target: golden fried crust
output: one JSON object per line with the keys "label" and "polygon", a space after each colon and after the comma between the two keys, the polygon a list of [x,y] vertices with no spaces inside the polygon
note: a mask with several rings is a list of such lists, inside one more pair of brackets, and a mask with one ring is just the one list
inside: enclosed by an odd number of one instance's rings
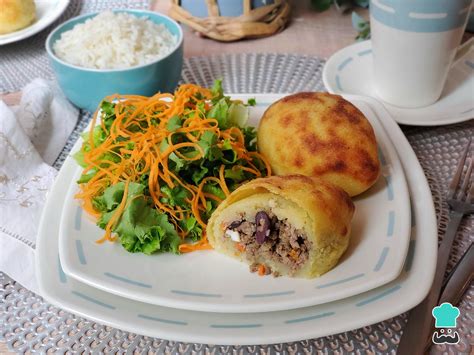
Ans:
{"label": "golden fried crust", "polygon": [[225,200],[225,206],[236,201],[259,192],[269,192],[282,197],[296,204],[312,218],[315,226],[315,234],[320,235],[330,234],[339,237],[346,237],[355,208],[351,199],[345,191],[319,178],[305,176],[303,175],[284,175],[255,179],[240,187]]}
{"label": "golden fried crust", "polygon": [[[222,231],[220,224],[227,208],[237,202],[253,196],[265,196],[265,202],[268,203],[268,193],[282,198],[286,201],[285,206],[296,206],[298,218],[305,221],[307,236],[313,242],[308,263],[294,276],[299,277],[314,277],[322,274],[333,268],[348,246],[350,237],[351,223],[355,208],[351,199],[345,191],[319,178],[310,177],[301,175],[285,175],[255,179],[243,185],[237,189],[219,205],[210,218],[206,231],[210,243],[216,250],[230,256],[240,258],[231,251],[227,250],[223,244]],[[295,218],[295,211],[288,208],[285,216],[291,224]]]}
{"label": "golden fried crust", "polygon": [[36,16],[36,9],[35,4],[33,0],[0,0],[0,34],[4,34],[16,31],[21,29],[31,24],[34,20]]}
{"label": "golden fried crust", "polygon": [[342,233],[342,227],[346,227],[350,222],[355,208],[351,199],[345,191],[319,178],[300,175],[282,175],[255,179],[243,185],[234,191],[218,208],[222,210],[225,206],[249,196],[262,192],[269,192],[280,196],[294,203],[307,213],[313,216],[318,215],[317,221],[326,224],[325,228],[333,232],[337,230],[341,227],[340,235],[343,236],[347,233]]}
{"label": "golden fried crust", "polygon": [[288,96],[274,103],[267,109],[262,118],[258,130],[258,145],[260,152],[267,157],[275,173],[279,175],[290,174],[301,174],[320,177],[342,188],[352,196],[359,194],[371,187],[376,181],[380,173],[380,164],[378,159],[376,139],[372,126],[362,113],[352,104],[338,95],[314,92],[303,92]]}

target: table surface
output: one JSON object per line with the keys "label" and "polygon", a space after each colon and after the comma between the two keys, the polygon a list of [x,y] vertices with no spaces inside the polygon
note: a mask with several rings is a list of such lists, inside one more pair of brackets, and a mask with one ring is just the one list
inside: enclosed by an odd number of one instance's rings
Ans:
{"label": "table surface", "polygon": [[[276,35],[266,38],[247,40],[229,43],[224,43],[201,37],[188,28],[184,29],[185,42],[184,51],[186,57],[210,55],[226,53],[266,52],[303,54],[325,58],[329,57],[338,50],[354,42],[356,31],[352,28],[351,15],[341,15],[334,7],[322,13],[311,10],[309,0],[292,0],[292,18],[286,29]],[[167,13],[171,0],[156,0],[151,5],[152,9],[163,13]],[[17,102],[20,96],[15,93],[6,97],[7,103],[13,104]],[[5,343],[0,342],[0,354],[9,354]],[[358,9],[358,13],[364,17],[368,18],[368,10]]]}

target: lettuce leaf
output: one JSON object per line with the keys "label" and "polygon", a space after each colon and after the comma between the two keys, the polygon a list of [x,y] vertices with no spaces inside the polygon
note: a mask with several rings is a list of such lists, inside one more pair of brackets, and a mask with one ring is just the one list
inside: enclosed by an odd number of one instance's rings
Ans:
{"label": "lettuce leaf", "polygon": [[219,128],[224,129],[228,128],[229,125],[228,118],[229,105],[227,101],[228,99],[224,97],[224,98],[221,99],[215,104],[213,106],[209,111],[208,113],[208,117],[216,119],[218,123]]}
{"label": "lettuce leaf", "polygon": [[186,219],[185,219],[180,222],[180,226],[188,233],[188,238],[189,238],[193,241],[197,241],[201,238],[202,234],[202,228],[197,221],[195,217],[192,216]]}
{"label": "lettuce leaf", "polygon": [[[143,195],[145,188],[142,184],[130,182],[128,190],[126,207],[113,229],[119,238],[122,245],[128,252],[142,252],[146,254],[151,254],[155,252],[168,252],[179,253],[178,248],[180,243],[180,239],[173,225],[169,222],[166,214],[160,213],[153,207],[151,206],[147,197]],[[102,214],[98,221],[99,227],[104,228],[113,216],[124,195],[125,184],[120,182],[107,188],[101,196],[95,200],[95,205],[101,209]]]}
{"label": "lettuce leaf", "polygon": [[213,194],[213,195],[218,197],[223,200],[226,198],[225,194],[221,188],[216,184],[212,183],[206,183],[203,188],[203,191],[206,192]]}
{"label": "lettuce leaf", "polygon": [[171,132],[173,132],[182,127],[182,121],[180,117],[176,115],[173,115],[168,121],[166,125],[167,130]]}
{"label": "lettuce leaf", "polygon": [[161,192],[167,197],[161,199],[163,203],[167,203],[171,205],[172,206],[176,206],[187,207],[187,203],[184,199],[190,198],[189,193],[186,189],[181,186],[177,186],[171,189],[169,186],[165,185],[160,188]]}
{"label": "lettuce leaf", "polygon": [[219,100],[223,97],[224,97],[222,83],[222,79],[216,79],[213,84],[211,91],[213,95],[214,100],[218,101]]}
{"label": "lettuce leaf", "polygon": [[181,240],[174,227],[168,220],[167,214],[159,213],[155,208],[151,208],[145,198],[142,196],[132,200],[127,206],[114,230],[120,238],[120,242],[125,249],[130,252],[142,252],[148,255],[158,251],[161,252],[172,252],[178,254],[179,252],[178,248]]}
{"label": "lettuce leaf", "polygon": [[228,122],[230,126],[244,127],[246,124],[248,120],[249,116],[249,112],[248,107],[240,103],[231,103],[228,112]]}

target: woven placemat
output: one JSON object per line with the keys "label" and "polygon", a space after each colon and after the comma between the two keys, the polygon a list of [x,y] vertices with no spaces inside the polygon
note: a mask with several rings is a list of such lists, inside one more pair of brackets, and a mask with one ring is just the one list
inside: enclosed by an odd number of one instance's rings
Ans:
{"label": "woven placemat", "polygon": [[[148,353],[149,351],[162,353],[204,353],[219,354],[223,353],[244,354],[304,353],[311,354],[318,352],[395,353],[406,319],[406,314],[363,328],[327,337],[291,343],[256,346],[224,346],[181,343],[147,337],[104,326],[61,310],[43,301],[41,297],[27,290],[4,274],[0,274],[0,312],[0,340],[6,341],[11,350],[19,352],[29,351],[46,352],[89,352]],[[215,78],[223,78],[226,92],[240,93],[253,92],[291,92],[307,90],[324,90],[321,77],[324,61],[317,58],[292,55],[272,54],[246,54],[240,55],[227,55],[186,59],[182,74],[183,81],[209,86]],[[432,128],[402,127],[417,155],[427,176],[433,195],[439,223],[439,235],[443,236],[447,223],[447,206],[444,198],[447,184],[455,168],[461,148],[474,133],[474,121],[461,124]],[[459,305],[461,316],[458,320],[458,330],[462,341],[454,347],[435,346],[433,350],[440,353],[444,351],[466,353],[471,353],[473,323],[472,314],[474,287],[471,287]],[[448,269],[456,262],[474,239],[472,231],[474,217],[464,219],[455,242]],[[90,114],[82,112],[80,120],[63,151],[55,164],[56,169],[60,167],[72,146],[90,119]]]}
{"label": "woven placemat", "polygon": [[71,18],[76,16],[93,12],[115,9],[127,8],[134,9],[148,9],[149,5],[149,0],[70,0],[70,4],[62,15],[57,20],[44,30],[33,36],[18,42],[0,46],[0,93],[13,92],[20,90],[34,78],[39,77],[47,79],[52,79],[53,75],[44,46],[47,37],[50,32],[61,23]]}

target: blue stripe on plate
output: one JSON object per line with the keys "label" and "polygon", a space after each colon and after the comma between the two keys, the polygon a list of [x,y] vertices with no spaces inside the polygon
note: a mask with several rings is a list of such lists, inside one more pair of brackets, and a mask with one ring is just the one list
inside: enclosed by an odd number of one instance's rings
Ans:
{"label": "blue stripe on plate", "polygon": [[407,254],[405,262],[405,267],[404,265],[405,272],[409,272],[412,266],[414,255],[415,250],[416,240],[411,240],[409,244],[409,248]]}
{"label": "blue stripe on plate", "polygon": [[86,265],[87,263],[84,252],[82,242],[81,240],[76,239],[76,249],[79,260],[82,265]]}
{"label": "blue stripe on plate", "polygon": [[383,167],[384,166],[388,163],[387,162],[385,156],[381,148],[379,147],[378,146],[378,151],[379,159]]}
{"label": "blue stripe on plate", "polygon": [[152,286],[148,284],[143,283],[138,281],[132,280],[125,277],[113,274],[108,272],[104,272],[104,275],[111,278],[124,282],[134,285],[139,286],[145,288],[152,288]]}
{"label": "blue stripe on plate", "polygon": [[188,296],[205,297],[210,297],[219,298],[223,296],[220,294],[212,294],[197,292],[186,291],[180,290],[171,290],[172,293]]}
{"label": "blue stripe on plate", "polygon": [[179,321],[166,319],[155,317],[145,315],[141,314],[138,314],[137,317],[158,322],[170,324],[183,325],[188,325],[188,323],[183,321]]}
{"label": "blue stripe on plate", "polygon": [[466,59],[465,64],[468,66],[472,69],[474,69],[474,62],[467,60]]}
{"label": "blue stripe on plate", "polygon": [[88,301],[106,308],[112,309],[116,309],[116,307],[103,302],[95,299],[80,292],[76,291],[71,291],[71,293],[83,299]]}
{"label": "blue stripe on plate", "polygon": [[339,65],[337,69],[339,70],[337,71],[340,71],[344,69],[353,59],[354,58],[350,57],[348,58],[347,58],[340,64]]}
{"label": "blue stripe on plate", "polygon": [[288,291],[284,291],[271,293],[253,294],[245,294],[244,297],[247,298],[257,298],[268,297],[281,296],[293,294],[296,292],[294,290],[290,290]]}
{"label": "blue stripe on plate", "polygon": [[411,226],[412,228],[416,226],[416,217],[415,210],[413,205],[413,201],[410,199],[411,216]]}
{"label": "blue stripe on plate", "polygon": [[75,222],[74,227],[76,231],[80,231],[81,230],[82,212],[83,211],[81,207],[79,205],[76,210],[75,218]]}
{"label": "blue stripe on plate", "polygon": [[287,320],[284,322],[288,324],[303,322],[326,317],[331,316],[335,314],[335,312],[328,312],[319,314],[316,315],[299,318]]}
{"label": "blue stripe on plate", "polygon": [[336,75],[335,79],[336,81],[336,86],[339,91],[343,91],[341,84],[340,78],[339,75]]}
{"label": "blue stripe on plate", "polygon": [[395,219],[395,211],[390,211],[388,217],[387,234],[388,237],[392,237],[394,233]]}
{"label": "blue stripe on plate", "polygon": [[393,188],[391,180],[391,176],[389,174],[388,176],[384,176],[385,182],[386,180],[387,190],[388,198],[391,202],[394,198],[394,195]]}
{"label": "blue stripe on plate", "polygon": [[468,113],[472,111],[474,111],[474,108],[469,108],[471,109],[466,110],[460,113],[463,114]]}
{"label": "blue stripe on plate", "polygon": [[399,285],[397,285],[381,293],[366,299],[356,304],[357,308],[358,307],[364,306],[370,303],[374,302],[383,298],[399,290],[402,287]]}
{"label": "blue stripe on plate", "polygon": [[65,283],[67,282],[67,278],[62,268],[59,256],[58,254],[57,263],[58,269],[59,279],[61,283]]}
{"label": "blue stripe on plate", "polygon": [[211,324],[210,327],[213,328],[226,328],[230,329],[234,328],[256,328],[264,326],[261,324]]}
{"label": "blue stripe on plate", "polygon": [[340,284],[354,280],[362,277],[365,276],[365,273],[361,273],[350,277],[336,281],[320,285],[316,286],[317,289],[327,288],[328,287]]}
{"label": "blue stripe on plate", "polygon": [[389,247],[384,247],[374,268],[374,270],[375,272],[379,271],[382,267],[384,263],[389,252]]}
{"label": "blue stripe on plate", "polygon": [[372,49],[369,49],[359,52],[358,53],[359,56],[364,56],[368,54],[372,53]]}

